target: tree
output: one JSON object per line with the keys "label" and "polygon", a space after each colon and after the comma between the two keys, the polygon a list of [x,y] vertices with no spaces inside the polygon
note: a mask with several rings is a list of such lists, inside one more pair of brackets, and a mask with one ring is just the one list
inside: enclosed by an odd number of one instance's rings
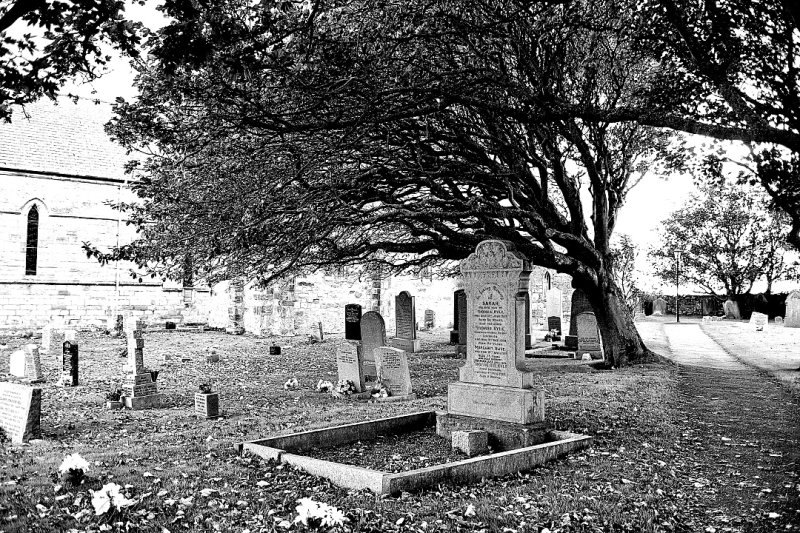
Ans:
{"label": "tree", "polygon": [[634,317],[639,305],[641,291],[637,285],[636,267],[635,263],[638,255],[638,251],[636,246],[632,241],[629,235],[625,234],[618,234],[618,238],[611,248],[613,270],[615,282],[620,291],[627,310]]}
{"label": "tree", "polygon": [[703,182],[699,193],[692,198],[686,206],[672,213],[663,223],[660,246],[650,252],[655,261],[658,276],[668,283],[674,282],[675,273],[674,252],[681,252],[680,274],[682,282],[697,285],[711,294],[732,299],[736,296],[750,293],[755,282],[764,279],[768,284],[768,293],[774,281],[786,278],[791,279],[797,277],[797,266],[785,261],[785,218],[773,215],[767,208],[768,200],[764,193],[751,187],[733,184],[710,184]]}
{"label": "tree", "polygon": [[12,113],[11,106],[29,103],[43,96],[54,98],[58,90],[69,79],[82,75],[90,80],[96,78],[98,69],[110,60],[101,47],[105,43],[134,58],[138,53],[141,25],[124,19],[124,2],[117,0],[77,0],[68,2],[57,0],[0,0],[0,118],[9,121]]}
{"label": "tree", "polygon": [[[123,103],[109,131],[127,146],[150,155],[139,169],[143,178],[134,186],[143,203],[127,207],[143,238],[110,254],[88,249],[102,260],[126,258],[166,275],[182,274],[182,258],[191,255],[198,277],[210,280],[246,275],[267,280],[328,265],[370,262],[397,270],[465,258],[483,238],[511,240],[533,263],[572,275],[575,286],[585,291],[596,313],[610,364],[623,365],[647,355],[613,277],[610,239],[628,190],[670,142],[666,133],[634,124],[565,118],[543,121],[544,111],[558,99],[612,109],[634,99],[653,72],[620,28],[631,22],[616,2],[561,4],[520,2],[419,0],[403,3],[361,2],[268,3],[272,8],[231,1],[200,9],[179,5],[169,13],[176,20],[151,41],[154,62],[141,70],[138,83],[142,94],[137,103]],[[581,191],[587,192],[591,205],[585,206]]]}

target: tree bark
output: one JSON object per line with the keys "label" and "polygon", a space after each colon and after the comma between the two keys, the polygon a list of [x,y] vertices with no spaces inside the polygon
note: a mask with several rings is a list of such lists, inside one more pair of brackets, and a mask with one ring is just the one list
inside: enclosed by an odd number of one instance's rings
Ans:
{"label": "tree bark", "polygon": [[635,326],[632,315],[627,308],[621,292],[612,279],[610,271],[599,275],[599,283],[594,287],[583,288],[594,310],[601,336],[605,360],[609,366],[621,367],[647,360],[650,353],[643,342]]}

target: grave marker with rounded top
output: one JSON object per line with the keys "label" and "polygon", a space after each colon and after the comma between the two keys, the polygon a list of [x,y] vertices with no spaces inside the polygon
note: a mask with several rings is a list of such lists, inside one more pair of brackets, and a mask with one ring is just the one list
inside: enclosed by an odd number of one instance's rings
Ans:
{"label": "grave marker with rounded top", "polygon": [[583,312],[593,312],[593,309],[585,293],[580,289],[575,289],[572,294],[570,316],[569,332],[565,339],[565,347],[572,349],[577,349],[578,344],[577,321],[577,316]]}
{"label": "grave marker with rounded top", "polygon": [[416,329],[415,298],[406,291],[402,291],[395,297],[396,329],[396,336],[392,340],[392,345],[397,348],[409,352],[414,353],[420,351],[420,343],[417,338]]}
{"label": "grave marker with rounded top", "polygon": [[385,385],[391,397],[400,398],[407,397],[412,394],[412,389],[406,352],[398,348],[382,346],[375,350],[375,359],[378,379]]}
{"label": "grave marker with rounded top", "polygon": [[350,380],[354,385],[358,393],[364,392],[365,388],[364,369],[364,363],[362,353],[362,347],[359,343],[347,342],[337,348],[336,353],[338,380]]}
{"label": "grave marker with rounded top", "polygon": [[663,316],[666,314],[667,302],[663,298],[659,297],[653,303],[653,316]]}
{"label": "grave marker with rounded top", "polygon": [[578,330],[578,353],[584,354],[588,353],[592,359],[603,359],[603,352],[601,340],[596,318],[593,312],[584,312],[579,314],[577,318]]}
{"label": "grave marker with rounded top", "polygon": [[767,328],[768,322],[768,315],[762,313],[756,312],[752,312],[749,322],[749,326],[756,331],[763,331]]}
{"label": "grave marker with rounded top", "polygon": [[786,307],[785,315],[783,321],[784,327],[788,327],[795,328],[800,327],[800,291],[794,291],[787,296],[785,305]]}

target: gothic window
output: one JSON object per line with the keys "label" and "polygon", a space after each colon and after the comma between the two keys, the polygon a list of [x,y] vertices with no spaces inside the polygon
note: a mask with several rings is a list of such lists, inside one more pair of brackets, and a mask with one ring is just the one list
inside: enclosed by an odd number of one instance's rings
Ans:
{"label": "gothic window", "polygon": [[27,220],[26,258],[25,267],[25,275],[36,275],[37,269],[38,240],[39,220],[39,213],[37,208],[34,204],[30,209],[28,213]]}
{"label": "gothic window", "polygon": [[548,272],[546,272],[544,278],[543,286],[545,293],[550,290],[552,289],[551,280],[551,274]]}

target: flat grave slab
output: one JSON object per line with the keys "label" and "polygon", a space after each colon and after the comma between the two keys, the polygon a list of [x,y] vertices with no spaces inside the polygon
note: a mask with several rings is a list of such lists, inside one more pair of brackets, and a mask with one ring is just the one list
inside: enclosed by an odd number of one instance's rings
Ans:
{"label": "flat grave slab", "polygon": [[[393,473],[311,457],[300,453],[315,448],[333,447],[365,440],[375,440],[381,435],[401,434],[436,426],[437,414],[434,410],[308,431],[265,439],[236,443],[235,448],[241,453],[246,452],[300,468],[313,475],[326,478],[338,486],[355,490],[367,489],[377,494],[386,495],[421,489],[447,481],[474,482],[487,477],[496,477],[525,470],[591,445],[592,437],[561,431],[548,431],[548,442],[502,452],[449,462],[408,471]],[[450,443],[442,438],[442,446],[450,447]]]}

